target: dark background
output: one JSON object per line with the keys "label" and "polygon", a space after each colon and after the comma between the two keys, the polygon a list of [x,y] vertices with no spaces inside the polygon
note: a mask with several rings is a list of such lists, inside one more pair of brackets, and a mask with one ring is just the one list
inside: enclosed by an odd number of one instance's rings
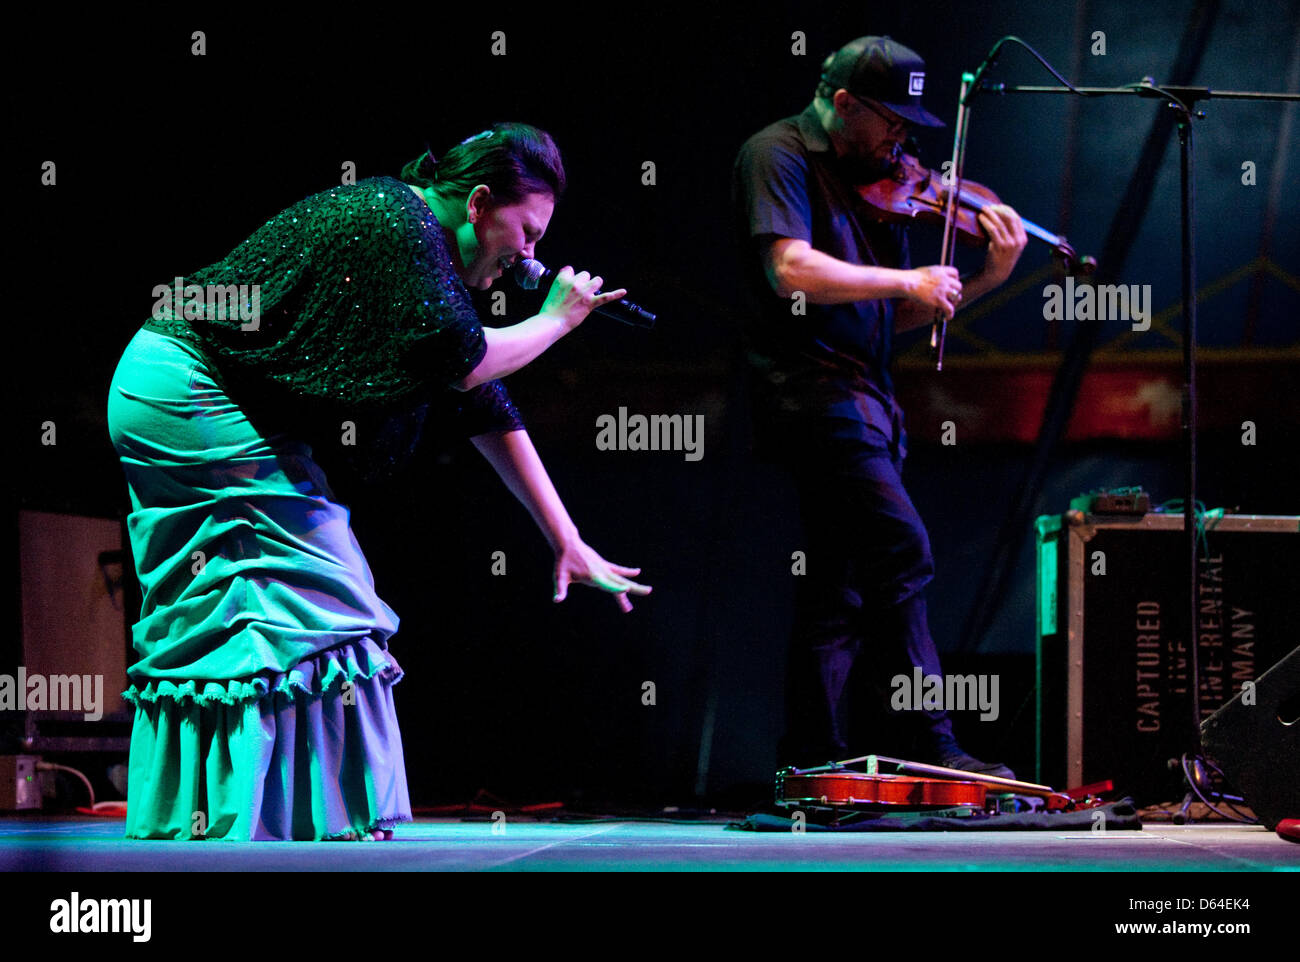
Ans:
{"label": "dark background", "polygon": [[[415,804],[464,800],[481,788],[518,803],[560,799],[576,804],[751,804],[768,793],[782,720],[782,672],[799,527],[787,482],[751,456],[740,343],[739,272],[728,201],[731,160],[749,134],[807,105],[824,55],[860,34],[890,34],[927,58],[926,105],[952,124],[961,70],[973,70],[999,35],[1018,34],[1075,82],[1103,86],[1153,78],[1231,90],[1293,90],[1300,4],[1239,2],[1202,5],[1212,26],[1195,76],[1169,76],[1193,2],[781,6],[487,9],[456,15],[437,7],[303,19],[166,13],[144,20],[34,18],[15,32],[5,100],[17,132],[5,156],[18,208],[8,260],[13,452],[8,505],[108,516],[126,509],[126,490],[106,433],[103,404],[118,355],[150,310],[152,287],[217,260],[283,207],[339,182],[342,163],[355,161],[359,177],[396,173],[428,143],[436,154],[495,120],[523,120],[550,130],[562,149],[571,186],[537,252],[544,263],[594,269],[662,315],[652,334],[595,318],[507,382],[583,538],[613,561],[641,566],[655,593],[623,617],[610,599],[580,588],[561,607],[550,604],[550,551],[527,517],[469,445],[425,451],[406,477],[349,493],[355,528],[383,596],[403,618],[392,648],[408,673],[397,695]],[[1300,369],[1295,110],[1282,105],[1211,101],[1196,129],[1201,343],[1208,348],[1200,497],[1209,505],[1262,514],[1297,514],[1297,403],[1286,389],[1241,394],[1254,369],[1285,389]],[[957,720],[968,749],[1031,769],[1034,630],[1031,529],[990,628],[974,637],[964,629],[995,539],[1034,450],[1027,441],[965,440],[943,447],[931,425],[912,422],[909,486],[932,537],[939,572],[930,590],[933,629],[949,671],[1000,672],[1003,704],[998,723]],[[977,103],[966,170],[1026,216],[1098,255],[1159,107],[1154,101],[1007,96]],[[1160,325],[1129,340],[1120,321],[1103,327],[1100,340],[1169,368],[1178,358],[1178,153],[1171,139],[1119,281],[1152,285]],[[1052,373],[1073,331],[1043,322],[1041,282],[973,320],[950,340],[949,370],[989,370],[981,399],[994,421],[1023,402],[1000,388],[999,372],[1030,361]],[[1035,513],[1061,512],[1072,495],[1100,486],[1143,484],[1157,502],[1182,495],[1177,433],[1068,441],[1054,452]],[[596,417],[629,412],[705,414],[705,455],[596,451]],[[918,360],[921,332],[901,338],[900,391],[942,398],[944,376]],[[1051,83],[1027,52],[1008,46],[993,76],[1010,83]],[[951,129],[921,135],[922,157],[936,167],[951,150]],[[1031,241],[1010,286],[1049,262],[1047,249]],[[915,232],[914,262],[934,261],[939,234]],[[507,285],[511,317],[524,318],[536,302]],[[1256,421],[1258,444],[1241,446],[1240,421]],[[58,163],[58,186],[39,185],[44,161]],[[207,56],[191,56],[191,31],[206,31]],[[58,424],[58,445],[40,445],[40,423]],[[1257,164],[1258,187],[1240,184],[1244,160]],[[491,56],[492,31],[506,31],[506,56]],[[489,572],[495,550],[507,553],[507,576]],[[642,682],[656,683],[657,704],[642,705]],[[1090,53],[1095,30],[1106,33],[1106,55]],[[657,184],[642,184],[642,162],[655,162]],[[791,52],[796,30],[806,35],[806,54]]]}

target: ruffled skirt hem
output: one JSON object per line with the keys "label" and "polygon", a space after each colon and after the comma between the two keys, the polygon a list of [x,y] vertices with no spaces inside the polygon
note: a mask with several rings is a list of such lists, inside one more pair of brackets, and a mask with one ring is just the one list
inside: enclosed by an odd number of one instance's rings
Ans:
{"label": "ruffled skirt hem", "polygon": [[357,642],[343,645],[321,652],[284,672],[266,671],[248,680],[194,681],[150,680],[142,688],[134,684],[121,693],[123,698],[135,707],[165,699],[184,705],[195,704],[203,706],[218,704],[233,706],[244,702],[260,700],[271,693],[293,700],[305,696],[319,697],[341,691],[347,682],[357,679],[369,681],[383,672],[391,684],[401,680],[403,673],[392,655],[372,638],[364,637]]}
{"label": "ruffled skirt hem", "polygon": [[285,672],[226,682],[153,681],[124,693],[136,710],[131,740],[126,838],[145,839],[323,840],[376,831],[412,819],[401,740],[391,690],[403,673],[392,654],[370,637],[319,653]]}

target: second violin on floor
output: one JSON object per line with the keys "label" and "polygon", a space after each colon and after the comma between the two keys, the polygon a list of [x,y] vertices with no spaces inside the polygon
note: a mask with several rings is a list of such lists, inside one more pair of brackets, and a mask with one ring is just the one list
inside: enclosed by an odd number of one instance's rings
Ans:
{"label": "second violin on floor", "polygon": [[[1020,795],[1040,798],[1047,811],[1073,811],[1101,805],[1100,795],[1114,789],[1109,782],[1059,791],[1049,786],[876,755],[869,755],[808,769],[786,768],[776,774],[776,804],[784,806],[807,806],[834,809],[872,809],[921,810],[941,808],[986,809],[991,795]],[[896,769],[900,774],[881,774],[881,765]],[[866,772],[852,771],[849,766],[864,765]]]}

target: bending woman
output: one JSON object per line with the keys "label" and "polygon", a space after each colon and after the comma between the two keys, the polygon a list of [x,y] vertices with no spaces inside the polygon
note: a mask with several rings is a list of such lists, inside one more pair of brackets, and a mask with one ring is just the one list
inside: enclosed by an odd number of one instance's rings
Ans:
{"label": "bending woman", "polygon": [[387,645],[399,618],[376,594],[371,572],[321,465],[327,453],[343,454],[368,477],[392,473],[408,458],[425,424],[436,422],[468,436],[536,521],[555,552],[555,601],[563,601],[571,583],[610,591],[624,611],[651,589],[631,580],[640,570],[608,563],[580,539],[499,378],[523,367],[623,290],[599,294],[601,278],[563,268],[537,315],[507,328],[483,328],[466,288],[486,289],[518,259],[532,256],[565,186],[561,158],[549,134],[523,124],[499,124],[453,148],[438,164],[427,154],[407,165],[401,179],[373,178],[310,196],[274,217],[221,261],[155,292],[154,313],[130,341],[113,376],[108,403],[109,431],[126,476],[132,508],[127,527],[144,600],[132,640],[141,659],[128,670],[135,715],[130,747],[127,838],[323,839],[391,837],[393,824],[412,818],[391,688],[403,674]]}

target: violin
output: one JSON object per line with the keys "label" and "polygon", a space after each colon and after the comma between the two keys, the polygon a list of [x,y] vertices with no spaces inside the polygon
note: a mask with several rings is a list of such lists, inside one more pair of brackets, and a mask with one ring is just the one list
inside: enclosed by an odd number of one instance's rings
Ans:
{"label": "violin", "polygon": [[[1044,785],[876,755],[869,755],[808,769],[784,768],[776,774],[776,801],[778,805],[838,808],[899,808],[923,810],[929,808],[985,808],[989,792],[1028,795],[1042,799],[1047,811],[1077,811],[1102,805],[1101,795],[1114,790],[1110,781],[1059,791]],[[882,763],[912,774],[882,774],[879,770]],[[849,770],[846,766],[865,763],[868,771],[864,773]]]}
{"label": "violin", "polygon": [[808,774],[784,770],[777,775],[777,804],[833,807],[900,807],[911,809],[968,807],[979,810],[985,806],[987,787],[966,781],[950,781],[934,778],[871,774],[843,771]]}
{"label": "violin", "polygon": [[[872,209],[878,220],[888,223],[931,222],[942,225],[951,188],[921,164],[917,158],[904,152],[895,144],[894,169],[892,175],[874,183],[856,187],[861,199]],[[978,219],[979,212],[988,206],[1002,203],[996,194],[985,186],[963,179],[954,217],[954,228],[958,239],[968,246],[987,246],[989,239]],[[1066,239],[1022,218],[1026,233],[1048,244],[1061,261],[1067,274],[1088,276],[1096,269],[1096,259],[1090,256],[1080,257]]]}

